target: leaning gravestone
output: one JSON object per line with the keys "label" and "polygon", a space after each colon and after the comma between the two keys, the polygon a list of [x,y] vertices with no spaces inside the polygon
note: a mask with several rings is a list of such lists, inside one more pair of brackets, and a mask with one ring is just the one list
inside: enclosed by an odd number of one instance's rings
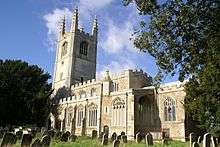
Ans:
{"label": "leaning gravestone", "polygon": [[32,142],[32,135],[30,134],[24,134],[22,139],[21,146],[22,147],[30,147]]}
{"label": "leaning gravestone", "polygon": [[5,134],[2,141],[1,146],[2,147],[11,147],[14,143],[15,145],[17,138],[16,140],[16,135],[12,133],[5,133]]}
{"label": "leaning gravestone", "polygon": [[142,139],[142,136],[140,132],[139,131],[136,135],[136,143],[140,143]]}
{"label": "leaning gravestone", "polygon": [[120,145],[120,141],[118,140],[114,140],[113,142],[113,146],[111,147],[119,147]]}
{"label": "leaning gravestone", "polygon": [[193,142],[194,142],[198,141],[196,140],[196,136],[195,133],[190,133],[189,136],[190,143],[189,141],[190,145],[190,147],[192,147]]}
{"label": "leaning gravestone", "polygon": [[211,141],[212,147],[217,147],[217,138],[213,136],[211,136]]}
{"label": "leaning gravestone", "polygon": [[63,142],[67,142],[68,140],[70,135],[69,132],[64,133],[61,137],[61,141]]}
{"label": "leaning gravestone", "polygon": [[122,139],[123,143],[127,143],[127,136],[126,135],[122,135]]}
{"label": "leaning gravestone", "polygon": [[106,134],[104,134],[102,138],[102,145],[107,145],[108,143],[108,135]]}
{"label": "leaning gravestone", "polygon": [[20,130],[16,132],[16,136],[18,140],[21,140],[22,139],[23,131],[20,131]]}
{"label": "leaning gravestone", "polygon": [[199,147],[199,144],[197,142],[193,142],[192,145],[192,147]]}
{"label": "leaning gravestone", "polygon": [[72,134],[69,138],[70,141],[75,142],[77,138],[77,136],[73,134],[73,136]]}
{"label": "leaning gravestone", "polygon": [[41,147],[42,146],[41,141],[40,139],[36,139],[32,144],[31,147]]}
{"label": "leaning gravestone", "polygon": [[116,132],[114,132],[111,137],[111,142],[112,142],[117,139],[117,135]]}
{"label": "leaning gravestone", "polygon": [[210,147],[211,139],[211,134],[207,133],[206,133],[203,138],[203,147]]}
{"label": "leaning gravestone", "polygon": [[147,146],[153,146],[153,137],[151,133],[147,133],[147,135],[145,137],[145,141]]}
{"label": "leaning gravestone", "polygon": [[50,146],[51,138],[49,135],[45,135],[45,137],[44,135],[41,141],[41,143],[42,147],[49,147]]}
{"label": "leaning gravestone", "polygon": [[95,130],[93,130],[92,133],[92,139],[96,139],[97,137],[98,132]]}

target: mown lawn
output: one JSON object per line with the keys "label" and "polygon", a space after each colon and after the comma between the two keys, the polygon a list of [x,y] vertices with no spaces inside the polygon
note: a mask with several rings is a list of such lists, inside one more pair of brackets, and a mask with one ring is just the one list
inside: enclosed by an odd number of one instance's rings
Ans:
{"label": "mown lawn", "polygon": [[[101,144],[102,143],[98,140],[94,140],[86,138],[79,138],[75,141],[77,142],[61,142],[57,140],[53,140],[51,144],[50,143],[50,147],[104,147]],[[120,147],[146,147],[146,145],[142,142],[138,144],[134,142],[129,141],[127,144],[120,144]],[[180,142],[176,141],[170,141],[168,146],[166,147],[187,147],[187,143]],[[151,147],[161,147],[162,145],[158,142],[154,142],[154,146]],[[21,143],[20,139],[15,146],[14,144],[14,147],[20,147]],[[112,143],[110,141],[109,144],[106,146],[105,147],[112,147]],[[34,138],[33,141],[35,140]]]}

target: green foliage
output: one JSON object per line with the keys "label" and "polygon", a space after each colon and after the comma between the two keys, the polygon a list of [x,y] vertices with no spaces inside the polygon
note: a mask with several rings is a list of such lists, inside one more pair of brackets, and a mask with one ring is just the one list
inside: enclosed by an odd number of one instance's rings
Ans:
{"label": "green foliage", "polygon": [[44,125],[46,119],[49,113],[50,105],[50,101],[49,97],[51,93],[51,85],[47,83],[47,82],[50,77],[49,73],[45,73],[42,69],[35,65],[29,65],[28,63],[18,60],[0,60],[0,119],[0,125],[18,125],[35,124],[39,126]]}
{"label": "green foliage", "polygon": [[[220,31],[220,7],[219,9],[220,1],[218,0],[211,0],[207,1],[201,0],[194,1],[190,0],[166,0],[161,4],[148,0],[134,0],[141,15],[146,15],[151,18],[149,23],[145,20],[141,21],[138,30],[134,32],[135,37],[134,42],[135,46],[144,52],[147,52],[156,59],[156,63],[159,67],[159,71],[155,80],[161,82],[164,76],[169,74],[172,76],[178,73],[179,79],[181,82],[187,78],[190,80],[186,85],[186,101],[185,106],[187,111],[192,115],[195,120],[199,122],[201,127],[213,132],[219,131],[220,125],[220,100],[219,96],[220,86]],[[127,5],[133,1],[131,0],[123,0],[125,5]]]}

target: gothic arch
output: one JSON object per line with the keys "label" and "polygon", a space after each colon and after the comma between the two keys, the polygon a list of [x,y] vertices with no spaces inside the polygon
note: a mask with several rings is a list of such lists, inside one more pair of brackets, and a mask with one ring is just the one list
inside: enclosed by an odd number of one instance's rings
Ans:
{"label": "gothic arch", "polygon": [[97,105],[93,103],[92,103],[88,105],[88,122],[89,124],[87,125],[92,126],[97,126],[97,118],[98,114],[97,116],[98,109],[98,105]]}
{"label": "gothic arch", "polygon": [[172,97],[167,97],[165,101],[164,102],[164,120],[167,121],[176,121],[176,103],[175,99],[171,98]]}
{"label": "gothic arch", "polygon": [[124,126],[125,122],[125,103],[123,99],[122,101],[122,99],[118,97],[116,98],[112,101],[112,125],[115,126]]}

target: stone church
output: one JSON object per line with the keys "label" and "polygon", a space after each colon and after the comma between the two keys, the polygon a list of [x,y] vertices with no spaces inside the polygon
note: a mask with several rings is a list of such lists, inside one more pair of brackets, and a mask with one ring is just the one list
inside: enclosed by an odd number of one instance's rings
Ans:
{"label": "stone church", "polygon": [[96,17],[94,20],[91,34],[85,32],[82,28],[78,29],[78,10],[76,9],[73,14],[71,28],[71,29],[68,33],[65,29],[65,19],[62,20],[61,27],[59,33],[58,44],[56,54],[56,59],[54,69],[53,84],[54,94],[59,98],[57,114],[51,114],[51,126],[59,129],[62,131],[69,131],[78,135],[91,135],[93,129],[99,132],[104,132],[110,134],[114,132],[118,134],[125,132],[129,139],[134,139],[136,133],[140,132],[145,133],[150,131],[155,139],[160,139],[163,133],[175,140],[180,140],[184,141],[186,137],[185,113],[183,104],[185,95],[184,88],[184,83],[176,82],[163,84],[157,89],[152,86],[152,78],[146,73],[141,70],[125,70],[117,74],[111,74],[107,70],[102,79],[96,79],[97,42],[98,34],[98,26]]}

